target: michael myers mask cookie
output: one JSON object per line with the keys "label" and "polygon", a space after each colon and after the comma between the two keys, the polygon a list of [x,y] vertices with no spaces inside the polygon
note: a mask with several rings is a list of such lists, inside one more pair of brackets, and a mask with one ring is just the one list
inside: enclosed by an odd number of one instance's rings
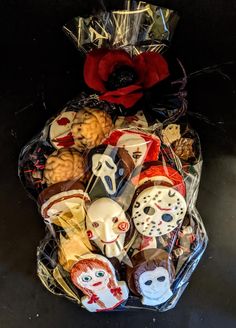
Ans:
{"label": "michael myers mask cookie", "polygon": [[127,180],[131,174],[134,168],[133,162],[127,151],[121,148],[103,145],[97,147],[92,149],[88,154],[87,159],[87,170],[93,174],[89,182],[88,189],[91,197],[100,197],[108,195],[115,196],[120,190],[124,185]]}
{"label": "michael myers mask cookie", "polygon": [[127,300],[128,296],[128,289],[126,283],[123,281],[117,281],[114,268],[109,260],[104,257],[100,255],[94,254],[89,254],[81,257],[81,258],[73,267],[71,271],[71,279],[75,286],[81,290],[85,296],[83,296],[81,300],[82,304],[88,311],[92,312],[96,312],[112,310]]}
{"label": "michael myers mask cookie", "polygon": [[145,175],[149,176],[149,180],[143,180],[143,182],[136,191],[132,207],[132,218],[135,226],[139,233],[148,237],[158,237],[167,234],[173,230],[181,223],[184,218],[187,208],[185,199],[182,194],[185,194],[185,189],[183,186],[183,180],[178,172],[173,169],[169,170],[173,173],[172,177],[165,174],[165,167],[163,167],[163,172],[161,169],[152,171],[156,174],[160,172],[160,176],[157,175],[158,180],[155,180],[153,174],[153,181],[151,177],[152,168],[149,173],[150,174],[144,173]]}
{"label": "michael myers mask cookie", "polygon": [[127,281],[130,289],[135,293],[137,293],[142,296],[141,302],[145,305],[152,306],[156,306],[164,303],[172,296],[171,285],[173,281],[175,273],[174,267],[172,261],[167,252],[157,249],[150,249],[137,253],[132,259],[133,267],[127,267]]}
{"label": "michael myers mask cookie", "polygon": [[105,255],[109,258],[114,257],[118,257],[122,252],[125,246],[127,240],[126,235],[130,228],[130,222],[122,208],[118,203],[111,199],[107,198],[100,198],[92,203],[87,209],[86,224],[87,232],[89,239],[93,241],[102,252]]}
{"label": "michael myers mask cookie", "polygon": [[145,162],[154,161],[158,159],[160,148],[161,143],[159,138],[153,135],[148,134],[136,131],[128,130],[114,130],[110,135],[103,143],[112,145],[126,149],[133,161],[136,167],[141,164]]}

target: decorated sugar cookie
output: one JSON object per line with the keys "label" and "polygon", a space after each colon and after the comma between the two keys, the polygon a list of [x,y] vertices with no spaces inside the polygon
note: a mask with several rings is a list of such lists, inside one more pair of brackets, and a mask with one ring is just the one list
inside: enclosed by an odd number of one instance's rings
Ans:
{"label": "decorated sugar cookie", "polygon": [[81,300],[82,304],[88,311],[92,312],[96,312],[112,310],[127,300],[128,296],[128,289],[126,283],[123,281],[117,281],[115,274],[115,270],[109,260],[104,257],[100,255],[94,254],[89,254],[81,257],[81,258],[73,267],[71,271],[71,278],[76,287],[82,291],[84,295]]}
{"label": "decorated sugar cookie", "polygon": [[70,149],[62,148],[50,155],[47,159],[44,170],[44,178],[48,186],[56,183],[73,179],[77,178],[77,179],[82,181],[86,180],[85,169],[85,165],[83,156],[76,150],[71,148]]}
{"label": "decorated sugar cookie", "polygon": [[112,145],[126,149],[130,155],[136,167],[140,165],[145,162],[154,161],[158,159],[160,148],[160,143],[161,145],[160,139],[156,136],[136,131],[130,130],[114,130],[110,135],[103,143]]}
{"label": "decorated sugar cookie", "polygon": [[181,138],[180,129],[180,125],[176,124],[169,124],[169,125],[165,127],[166,128],[162,130],[162,135],[164,144],[169,145],[178,140]]}
{"label": "decorated sugar cookie", "polygon": [[153,183],[157,185],[161,184],[165,184],[166,185],[171,186],[177,190],[184,196],[185,196],[186,192],[186,188],[184,180],[181,174],[176,170],[170,166],[168,165],[164,165],[160,162],[148,162],[143,165],[142,170],[142,171],[132,178],[132,183],[137,187],[146,185],[149,183]]}
{"label": "decorated sugar cookie", "polygon": [[126,241],[126,234],[130,229],[130,222],[121,206],[116,202],[109,198],[100,198],[92,203],[88,208],[87,213],[86,220],[86,224],[87,232],[89,239],[93,241],[96,245],[102,252],[105,255],[109,258],[113,257],[117,257],[121,254],[125,247]]}
{"label": "decorated sugar cookie", "polygon": [[145,305],[152,306],[157,306],[167,301],[173,294],[171,290],[171,285],[173,281],[175,273],[174,267],[171,259],[168,253],[162,250],[156,249],[150,249],[139,252],[132,259],[132,266],[127,268],[127,280],[129,287],[134,293],[142,296],[141,302]]}
{"label": "decorated sugar cookie", "polygon": [[74,146],[74,141],[71,130],[73,122],[76,116],[76,112],[72,111],[67,111],[69,112],[64,112],[62,113],[51,123],[49,135],[52,145],[57,149],[64,148],[68,148]]}
{"label": "decorated sugar cookie", "polygon": [[110,195],[112,196],[117,194],[124,185],[134,169],[134,165],[132,160],[128,153],[125,149],[104,145],[102,145],[92,149],[88,154],[87,159],[87,170],[92,173],[91,178],[89,182],[88,189],[91,197],[96,197]]}
{"label": "decorated sugar cookie", "polygon": [[61,214],[71,212],[72,214],[76,211],[80,217],[85,217],[84,208],[86,201],[89,201],[89,196],[85,193],[83,184],[79,181],[68,180],[70,181],[56,183],[50,186],[40,193],[38,201],[41,206],[41,213],[44,219],[49,221],[54,222],[57,217]]}
{"label": "decorated sugar cookie", "polygon": [[72,133],[74,140],[76,148],[81,149],[90,149],[99,145],[102,141],[109,134],[113,127],[112,119],[109,114],[104,111],[94,108],[83,108],[77,112],[77,113],[72,126]]}
{"label": "decorated sugar cookie", "polygon": [[146,188],[141,191],[135,199],[132,208],[132,218],[135,226],[139,233],[145,236],[154,237],[158,237],[168,233],[175,229],[183,220],[186,212],[186,202],[183,196],[176,190],[174,188],[160,185],[154,185]]}

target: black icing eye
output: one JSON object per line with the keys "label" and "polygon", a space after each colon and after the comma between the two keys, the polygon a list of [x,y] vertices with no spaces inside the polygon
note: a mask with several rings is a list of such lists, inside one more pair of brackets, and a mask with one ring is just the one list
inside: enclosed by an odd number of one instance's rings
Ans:
{"label": "black icing eye", "polygon": [[148,286],[150,286],[152,284],[152,280],[147,280],[144,284]]}
{"label": "black icing eye", "polygon": [[165,279],[165,276],[160,276],[162,277],[158,277],[157,280],[157,281],[161,282],[165,281],[166,277]]}
{"label": "black icing eye", "polygon": [[98,171],[101,169],[102,165],[103,164],[99,161],[96,168],[94,169]]}
{"label": "black icing eye", "polygon": [[134,205],[134,208],[139,208],[140,207],[140,203],[138,202],[137,201]]}
{"label": "black icing eye", "polygon": [[143,210],[145,214],[150,215],[154,215],[155,211],[156,210],[152,207],[148,206],[143,209]]}
{"label": "black icing eye", "polygon": [[168,214],[163,214],[162,216],[162,220],[165,222],[171,222],[173,219],[172,215]]}

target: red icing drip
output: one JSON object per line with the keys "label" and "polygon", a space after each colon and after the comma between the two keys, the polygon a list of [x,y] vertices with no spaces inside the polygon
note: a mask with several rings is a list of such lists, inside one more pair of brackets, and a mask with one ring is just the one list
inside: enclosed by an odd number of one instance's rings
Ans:
{"label": "red icing drip", "polygon": [[63,137],[59,137],[55,139],[55,143],[56,142],[58,147],[62,147],[66,148],[70,147],[74,145],[74,141],[71,131],[69,134]]}
{"label": "red icing drip", "polygon": [[63,126],[64,125],[66,125],[71,122],[70,121],[68,118],[64,117],[62,117],[62,118],[57,120],[58,125]]}

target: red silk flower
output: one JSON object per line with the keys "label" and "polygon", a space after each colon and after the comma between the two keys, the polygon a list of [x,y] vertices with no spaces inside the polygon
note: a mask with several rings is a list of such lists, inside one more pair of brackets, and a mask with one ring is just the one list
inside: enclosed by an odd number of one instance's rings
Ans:
{"label": "red silk flower", "polygon": [[84,67],[84,78],[87,85],[91,88],[101,93],[100,99],[110,102],[122,105],[127,108],[132,107],[143,95],[143,90],[151,87],[157,83],[168,77],[169,73],[168,65],[165,59],[159,53],[151,52],[145,52],[131,58],[127,52],[123,50],[98,49],[90,52],[87,55]]}

